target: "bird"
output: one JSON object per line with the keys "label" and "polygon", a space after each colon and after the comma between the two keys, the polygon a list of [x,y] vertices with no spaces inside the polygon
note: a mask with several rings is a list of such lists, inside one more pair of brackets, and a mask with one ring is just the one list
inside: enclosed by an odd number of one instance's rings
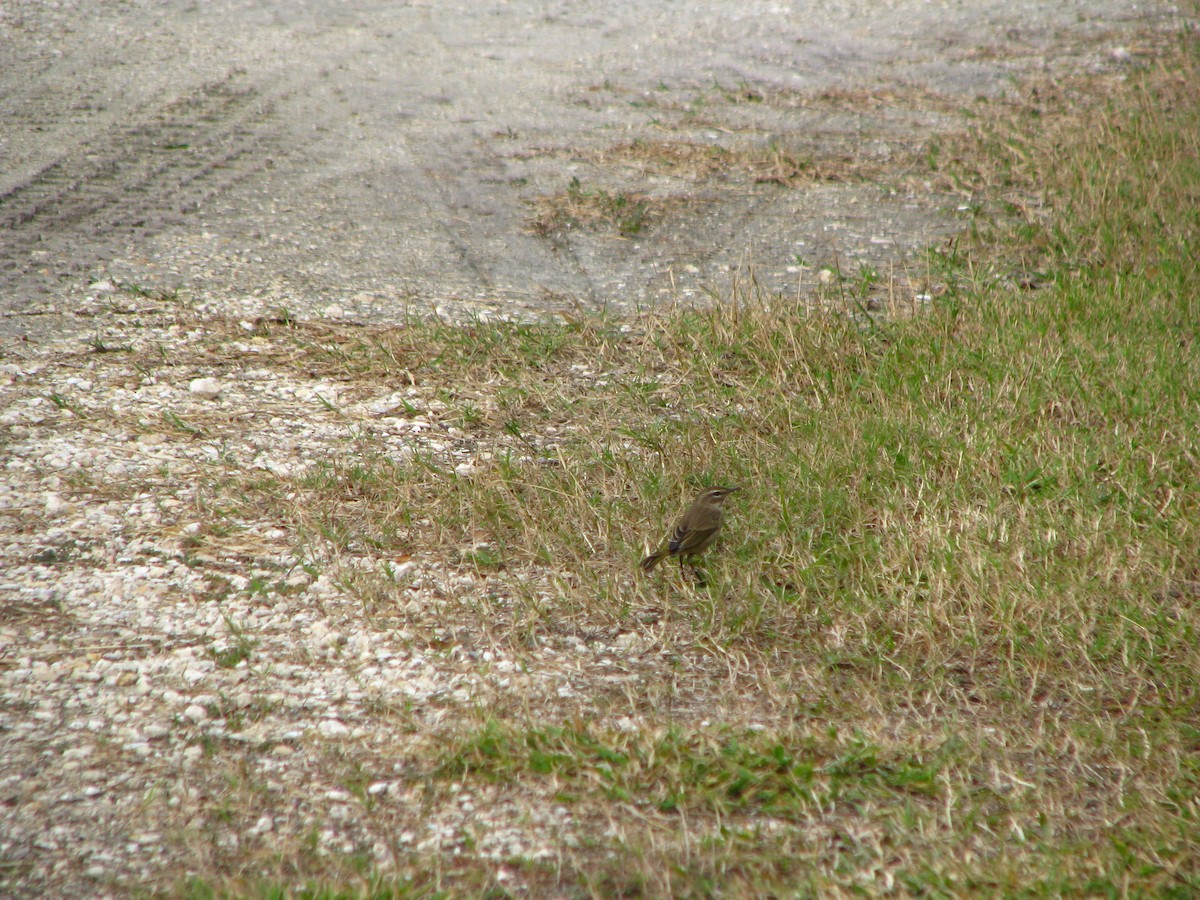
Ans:
{"label": "bird", "polygon": [[721,529],[724,516],[722,506],[726,498],[739,488],[735,486],[717,486],[705,489],[695,499],[658,550],[643,559],[640,564],[641,569],[648,573],[663,559],[669,556],[679,558],[681,566],[688,560],[702,585],[704,579],[695,568],[694,560],[714,543]]}

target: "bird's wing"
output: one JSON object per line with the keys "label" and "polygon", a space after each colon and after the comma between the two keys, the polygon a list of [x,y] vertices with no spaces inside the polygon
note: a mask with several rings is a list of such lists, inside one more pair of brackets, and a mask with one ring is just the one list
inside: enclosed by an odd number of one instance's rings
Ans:
{"label": "bird's wing", "polygon": [[686,528],[681,525],[676,527],[669,542],[669,549],[672,554],[685,554],[695,548],[704,546],[717,530],[717,527],[699,529],[693,528]]}

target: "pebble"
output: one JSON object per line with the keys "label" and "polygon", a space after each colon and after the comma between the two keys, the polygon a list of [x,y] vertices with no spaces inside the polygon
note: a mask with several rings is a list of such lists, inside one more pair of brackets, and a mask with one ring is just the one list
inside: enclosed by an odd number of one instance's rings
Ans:
{"label": "pebble", "polygon": [[318,733],[327,738],[335,738],[345,736],[350,733],[350,729],[342,722],[336,719],[324,719],[317,726]]}
{"label": "pebble", "polygon": [[190,392],[204,399],[212,400],[219,396],[223,389],[222,383],[215,378],[209,377],[195,378],[189,382],[188,388]]}

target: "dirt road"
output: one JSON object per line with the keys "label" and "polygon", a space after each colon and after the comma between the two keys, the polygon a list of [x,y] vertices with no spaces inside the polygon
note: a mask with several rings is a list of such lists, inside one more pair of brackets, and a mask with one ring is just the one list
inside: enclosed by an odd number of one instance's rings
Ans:
{"label": "dirt road", "polygon": [[1125,65],[1137,28],[1158,26],[1169,14],[1166,5],[1093,2],[994,4],[850,0],[817,3],[708,0],[684,4],[497,2],[238,2],[94,3],[10,0],[0,10],[0,303],[5,337],[40,337],[96,327],[72,317],[73,301],[104,277],[149,290],[177,290],[218,310],[255,312],[276,306],[387,322],[408,307],[461,312],[653,303],[724,286],[731,267],[753,263],[770,289],[792,290],[821,265],[885,267],[955,230],[958,199],[905,170],[934,134],[962,127],[961,108],[1012,88],[1012,76]]}

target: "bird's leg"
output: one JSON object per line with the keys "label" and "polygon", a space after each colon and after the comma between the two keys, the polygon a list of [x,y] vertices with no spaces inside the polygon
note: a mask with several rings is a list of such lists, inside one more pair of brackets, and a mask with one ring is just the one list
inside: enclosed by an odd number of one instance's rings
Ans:
{"label": "bird's leg", "polygon": [[705,572],[693,561],[690,565],[692,574],[696,581],[698,587],[707,587],[707,580]]}

